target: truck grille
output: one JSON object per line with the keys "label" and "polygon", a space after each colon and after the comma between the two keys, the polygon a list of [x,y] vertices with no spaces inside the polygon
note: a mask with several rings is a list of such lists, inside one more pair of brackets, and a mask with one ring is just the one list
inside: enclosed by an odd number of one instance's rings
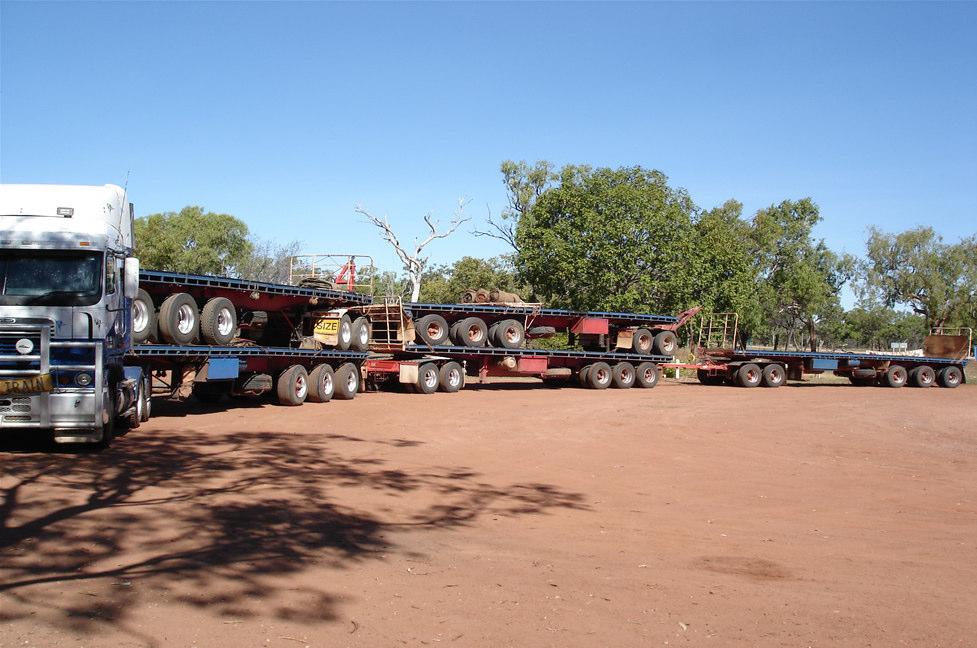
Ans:
{"label": "truck grille", "polygon": [[31,409],[31,401],[30,397],[16,397],[11,399],[0,399],[0,414],[7,414],[13,412],[30,413]]}

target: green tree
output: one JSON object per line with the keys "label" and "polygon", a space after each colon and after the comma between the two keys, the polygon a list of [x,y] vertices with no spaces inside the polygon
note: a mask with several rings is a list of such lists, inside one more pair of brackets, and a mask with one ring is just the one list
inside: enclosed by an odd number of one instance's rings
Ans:
{"label": "green tree", "polygon": [[489,215],[487,219],[487,228],[482,230],[477,229],[473,231],[473,235],[495,238],[504,242],[512,248],[515,253],[519,251],[516,231],[519,221],[532,207],[545,190],[558,178],[551,163],[544,160],[538,161],[531,165],[524,161],[516,162],[508,160],[501,162],[500,168],[507,191],[508,204],[497,219]]}
{"label": "green tree", "polygon": [[888,306],[903,305],[925,318],[928,326],[965,325],[973,321],[977,307],[977,237],[971,236],[955,244],[947,244],[931,227],[919,227],[896,234],[886,233],[872,227],[867,244],[867,259],[864,265],[864,290]]}
{"label": "green tree", "polygon": [[464,291],[470,288],[496,288],[508,292],[515,292],[525,296],[525,287],[519,284],[515,271],[505,257],[496,257],[484,259],[467,256],[458,260],[449,266],[445,265],[432,267],[423,277],[420,300],[431,303],[458,303]]}
{"label": "green tree", "polygon": [[686,191],[670,187],[664,173],[635,166],[616,169],[567,166],[560,171],[558,184],[542,192],[519,220],[516,230],[517,255],[516,264],[521,275],[548,304],[579,309],[669,312],[683,306],[683,296],[691,292],[691,282],[685,264],[691,250],[694,206]]}
{"label": "green tree", "polygon": [[787,333],[786,344],[797,343],[798,332],[806,332],[811,350],[818,350],[817,324],[839,308],[839,292],[843,284],[850,278],[854,262],[849,256],[838,257],[820,240],[813,238],[813,228],[821,219],[818,207],[809,197],[796,201],[787,200],[758,211],[753,220],[754,255],[759,279],[760,304],[767,322]]}
{"label": "green tree", "polygon": [[197,206],[188,206],[177,212],[156,213],[135,220],[136,253],[140,259],[143,267],[180,272],[235,276],[239,268],[248,261],[254,247],[248,238],[248,226],[233,215],[208,212]]}
{"label": "green tree", "polygon": [[280,245],[273,241],[253,239],[251,241],[252,249],[246,258],[239,262],[235,269],[235,274],[241,278],[274,283],[284,283],[288,281],[291,262],[292,257],[298,254],[301,245],[297,240],[284,245]]}
{"label": "green tree", "polygon": [[741,218],[742,204],[734,200],[729,200],[722,205],[702,213],[694,224],[694,240],[688,259],[687,275],[691,286],[688,293],[682,300],[687,305],[701,305],[706,313],[735,312],[739,314],[739,325],[746,338],[762,328],[762,317],[756,280],[759,269],[755,261],[751,224]]}

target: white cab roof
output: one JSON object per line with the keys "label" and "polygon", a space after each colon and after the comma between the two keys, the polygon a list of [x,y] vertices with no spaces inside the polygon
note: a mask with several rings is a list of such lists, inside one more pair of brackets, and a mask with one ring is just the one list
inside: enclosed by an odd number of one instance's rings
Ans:
{"label": "white cab roof", "polygon": [[[125,191],[117,185],[88,186],[84,185],[0,184],[0,247],[77,247],[81,241],[89,241],[89,245],[97,250],[106,247],[118,250],[132,250],[132,233]],[[70,217],[64,214],[70,209]]]}

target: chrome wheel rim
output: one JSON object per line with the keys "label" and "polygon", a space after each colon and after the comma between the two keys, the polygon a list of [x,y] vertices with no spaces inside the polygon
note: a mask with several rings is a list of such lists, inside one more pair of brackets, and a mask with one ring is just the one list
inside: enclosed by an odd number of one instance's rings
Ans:
{"label": "chrome wheel rim", "polygon": [[217,331],[222,337],[230,335],[233,331],[233,318],[229,309],[225,307],[220,309],[217,318]]}
{"label": "chrome wheel rim", "polygon": [[177,328],[180,333],[184,335],[189,334],[193,329],[195,321],[195,316],[194,309],[189,305],[185,304],[180,306],[177,312]]}
{"label": "chrome wheel rim", "polygon": [[139,300],[133,300],[133,328],[135,332],[141,332],[145,330],[148,325],[149,318],[147,305],[143,301]]}

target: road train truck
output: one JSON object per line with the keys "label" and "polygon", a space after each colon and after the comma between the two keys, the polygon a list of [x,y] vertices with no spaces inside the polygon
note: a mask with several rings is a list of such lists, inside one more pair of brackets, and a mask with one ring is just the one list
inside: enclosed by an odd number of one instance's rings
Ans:
{"label": "road train truck", "polygon": [[133,209],[123,189],[117,186],[0,185],[0,428],[51,430],[57,442],[110,443],[117,423],[135,425],[149,417],[149,379],[138,366],[125,366],[125,356],[131,345],[132,301],[139,288],[139,261],[133,255]]}

